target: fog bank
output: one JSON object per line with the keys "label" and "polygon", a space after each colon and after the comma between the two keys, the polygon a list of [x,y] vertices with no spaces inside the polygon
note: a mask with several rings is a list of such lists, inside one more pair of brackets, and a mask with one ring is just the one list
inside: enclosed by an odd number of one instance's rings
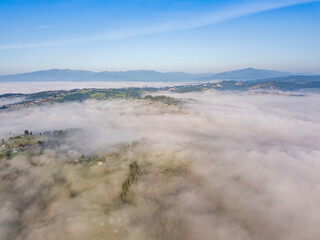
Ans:
{"label": "fog bank", "polygon": [[[15,234],[22,239],[125,239],[192,239],[251,240],[258,239],[301,240],[319,239],[320,211],[320,94],[307,94],[303,97],[274,94],[235,93],[207,91],[203,93],[173,94],[169,96],[184,98],[192,98],[196,100],[182,105],[171,106],[139,100],[86,101],[82,103],[68,103],[38,106],[21,110],[0,112],[0,136],[5,137],[12,133],[20,133],[26,129],[36,132],[60,129],[79,128],[85,130],[69,138],[59,147],[32,159],[17,158],[10,160],[0,173],[12,176],[18,169],[26,174],[12,181],[11,191],[0,197],[0,238],[8,239]],[[119,165],[111,161],[107,168],[71,168],[60,165],[66,155],[71,156],[107,152],[118,152]],[[132,188],[136,203],[119,204],[119,196],[122,184],[128,175],[128,164],[136,160],[142,173]],[[22,210],[26,195],[37,196],[49,189],[50,193],[44,208],[28,203],[29,212]],[[51,176],[60,172],[66,181],[59,185],[46,175]],[[71,189],[77,193],[75,197],[65,197],[65,189]],[[17,216],[20,216],[22,231],[16,229]],[[31,167],[30,162],[41,163],[41,167]],[[23,212],[22,218],[18,211]],[[109,213],[103,213],[107,208]]]}
{"label": "fog bank", "polygon": [[97,82],[91,81],[93,82],[0,82],[0,94],[11,93],[23,93],[27,94],[30,93],[34,93],[42,91],[59,90],[70,90],[78,88],[116,88],[139,87],[164,87],[191,84],[193,83],[188,82],[125,82],[121,81],[117,82],[102,82],[104,81]]}

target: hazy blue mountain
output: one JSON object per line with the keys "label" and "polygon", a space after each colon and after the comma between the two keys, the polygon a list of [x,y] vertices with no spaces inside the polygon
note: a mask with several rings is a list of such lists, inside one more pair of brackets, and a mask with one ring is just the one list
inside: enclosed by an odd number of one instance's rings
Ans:
{"label": "hazy blue mountain", "polygon": [[32,72],[19,74],[11,75],[6,75],[0,76],[0,81],[84,81],[94,75],[94,72],[78,70],[70,70],[66,69],[62,70],[58,69],[49,69],[51,70],[47,70]]}
{"label": "hazy blue mountain", "polygon": [[50,70],[39,71],[33,72],[20,74],[10,75],[6,75],[0,76],[0,81],[78,81],[76,82],[83,81],[143,81],[147,82],[164,81],[190,81],[205,77],[212,74],[192,74],[180,72],[169,72],[165,73],[147,70],[127,71],[112,71],[96,72],[77,70],[61,69],[52,69]]}
{"label": "hazy blue mountain", "polygon": [[244,80],[252,80],[269,78],[274,77],[286,77],[294,74],[291,73],[267,70],[263,70],[250,68],[232,71],[214,74],[210,73],[198,74],[192,74],[180,72],[169,72],[165,73],[149,70],[125,71],[111,71],[95,72],[78,70],[60,69],[54,69],[11,75],[6,75],[0,76],[0,81],[4,82],[7,81],[70,81],[75,81],[79,82],[84,81],[134,81],[157,82],[171,82],[194,81],[224,80],[235,80],[239,81]]}
{"label": "hazy blue mountain", "polygon": [[202,80],[237,80],[239,81],[263,79],[267,78],[276,77],[284,77],[289,76],[294,74],[287,72],[283,72],[271,70],[256,69],[250,68],[246,68],[244,69],[231,71],[214,74],[211,75],[203,78]]}
{"label": "hazy blue mountain", "polygon": [[191,81],[202,77],[210,75],[208,74],[192,74],[180,72],[169,72],[165,73],[149,70],[138,70],[134,71],[128,71],[108,72],[110,71],[100,72],[95,74],[95,79],[98,81],[147,81],[145,82],[154,81]]}

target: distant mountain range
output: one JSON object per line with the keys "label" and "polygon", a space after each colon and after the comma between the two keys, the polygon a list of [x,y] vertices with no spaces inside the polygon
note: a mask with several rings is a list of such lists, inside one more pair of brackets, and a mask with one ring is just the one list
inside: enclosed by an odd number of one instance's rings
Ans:
{"label": "distant mountain range", "polygon": [[53,69],[19,74],[9,75],[4,75],[0,76],[0,82],[28,82],[65,81],[83,82],[84,81],[132,81],[155,82],[191,82],[189,81],[200,82],[214,80],[233,80],[237,81],[256,80],[271,78],[277,78],[288,77],[294,75],[293,73],[249,68],[237,70],[214,74],[210,73],[194,74],[179,72],[169,72],[165,73],[147,70],[125,71],[110,71],[96,72],[79,70],[59,69]]}
{"label": "distant mountain range", "polygon": [[180,72],[171,72],[165,73],[148,70],[124,71],[110,71],[96,72],[77,70],[61,69],[52,69],[50,70],[46,70],[27,73],[11,75],[0,76],[0,81],[41,81],[73,81],[77,82],[90,81],[132,81],[155,82],[172,82],[191,81],[196,79],[203,78],[211,74],[192,74]]}
{"label": "distant mountain range", "polygon": [[253,80],[269,78],[274,77],[284,77],[289,76],[295,74],[288,72],[283,72],[271,70],[267,70],[250,68],[245,68],[245,69],[229,71],[210,75],[203,78],[203,80],[235,80],[240,81]]}

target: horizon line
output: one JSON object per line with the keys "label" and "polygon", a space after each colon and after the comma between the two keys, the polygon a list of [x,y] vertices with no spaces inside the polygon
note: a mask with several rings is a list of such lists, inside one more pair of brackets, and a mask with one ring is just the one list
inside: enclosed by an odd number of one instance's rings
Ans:
{"label": "horizon line", "polygon": [[244,70],[253,69],[251,70],[269,71],[273,71],[287,73],[292,74],[292,76],[303,75],[320,75],[320,72],[313,73],[309,72],[294,72],[282,70],[278,70],[259,68],[247,67],[243,67],[245,68],[238,68],[216,72],[199,72],[193,73],[182,71],[161,71],[150,69],[142,69],[120,70],[112,70],[114,71],[106,70],[99,71],[87,70],[80,69],[64,68],[51,68],[38,70],[21,72],[20,73],[4,74],[0,74],[0,77],[18,75],[33,73],[50,71],[54,70],[63,71],[79,71],[95,73],[102,73],[106,72],[111,73],[115,73],[136,72],[142,71],[149,72],[153,72],[166,74],[167,73],[181,73],[193,75],[200,74],[217,74],[231,72]]}

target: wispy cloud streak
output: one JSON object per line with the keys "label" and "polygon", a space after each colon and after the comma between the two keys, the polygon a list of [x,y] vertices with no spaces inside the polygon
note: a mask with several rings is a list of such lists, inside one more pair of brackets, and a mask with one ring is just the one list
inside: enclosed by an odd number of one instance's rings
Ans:
{"label": "wispy cloud streak", "polygon": [[150,25],[143,25],[131,26],[128,28],[122,28],[94,35],[81,38],[59,40],[55,40],[32,43],[8,44],[0,44],[0,50],[2,50],[36,48],[62,46],[75,45],[100,40],[110,40],[123,39],[138,36],[167,32],[179,31],[207,26],[242,17],[253,14],[295,5],[314,2],[320,2],[319,0],[285,0],[283,1],[275,0],[269,1],[249,2],[233,5],[218,11],[194,12],[171,14],[168,15],[172,16],[165,20],[161,19]]}

